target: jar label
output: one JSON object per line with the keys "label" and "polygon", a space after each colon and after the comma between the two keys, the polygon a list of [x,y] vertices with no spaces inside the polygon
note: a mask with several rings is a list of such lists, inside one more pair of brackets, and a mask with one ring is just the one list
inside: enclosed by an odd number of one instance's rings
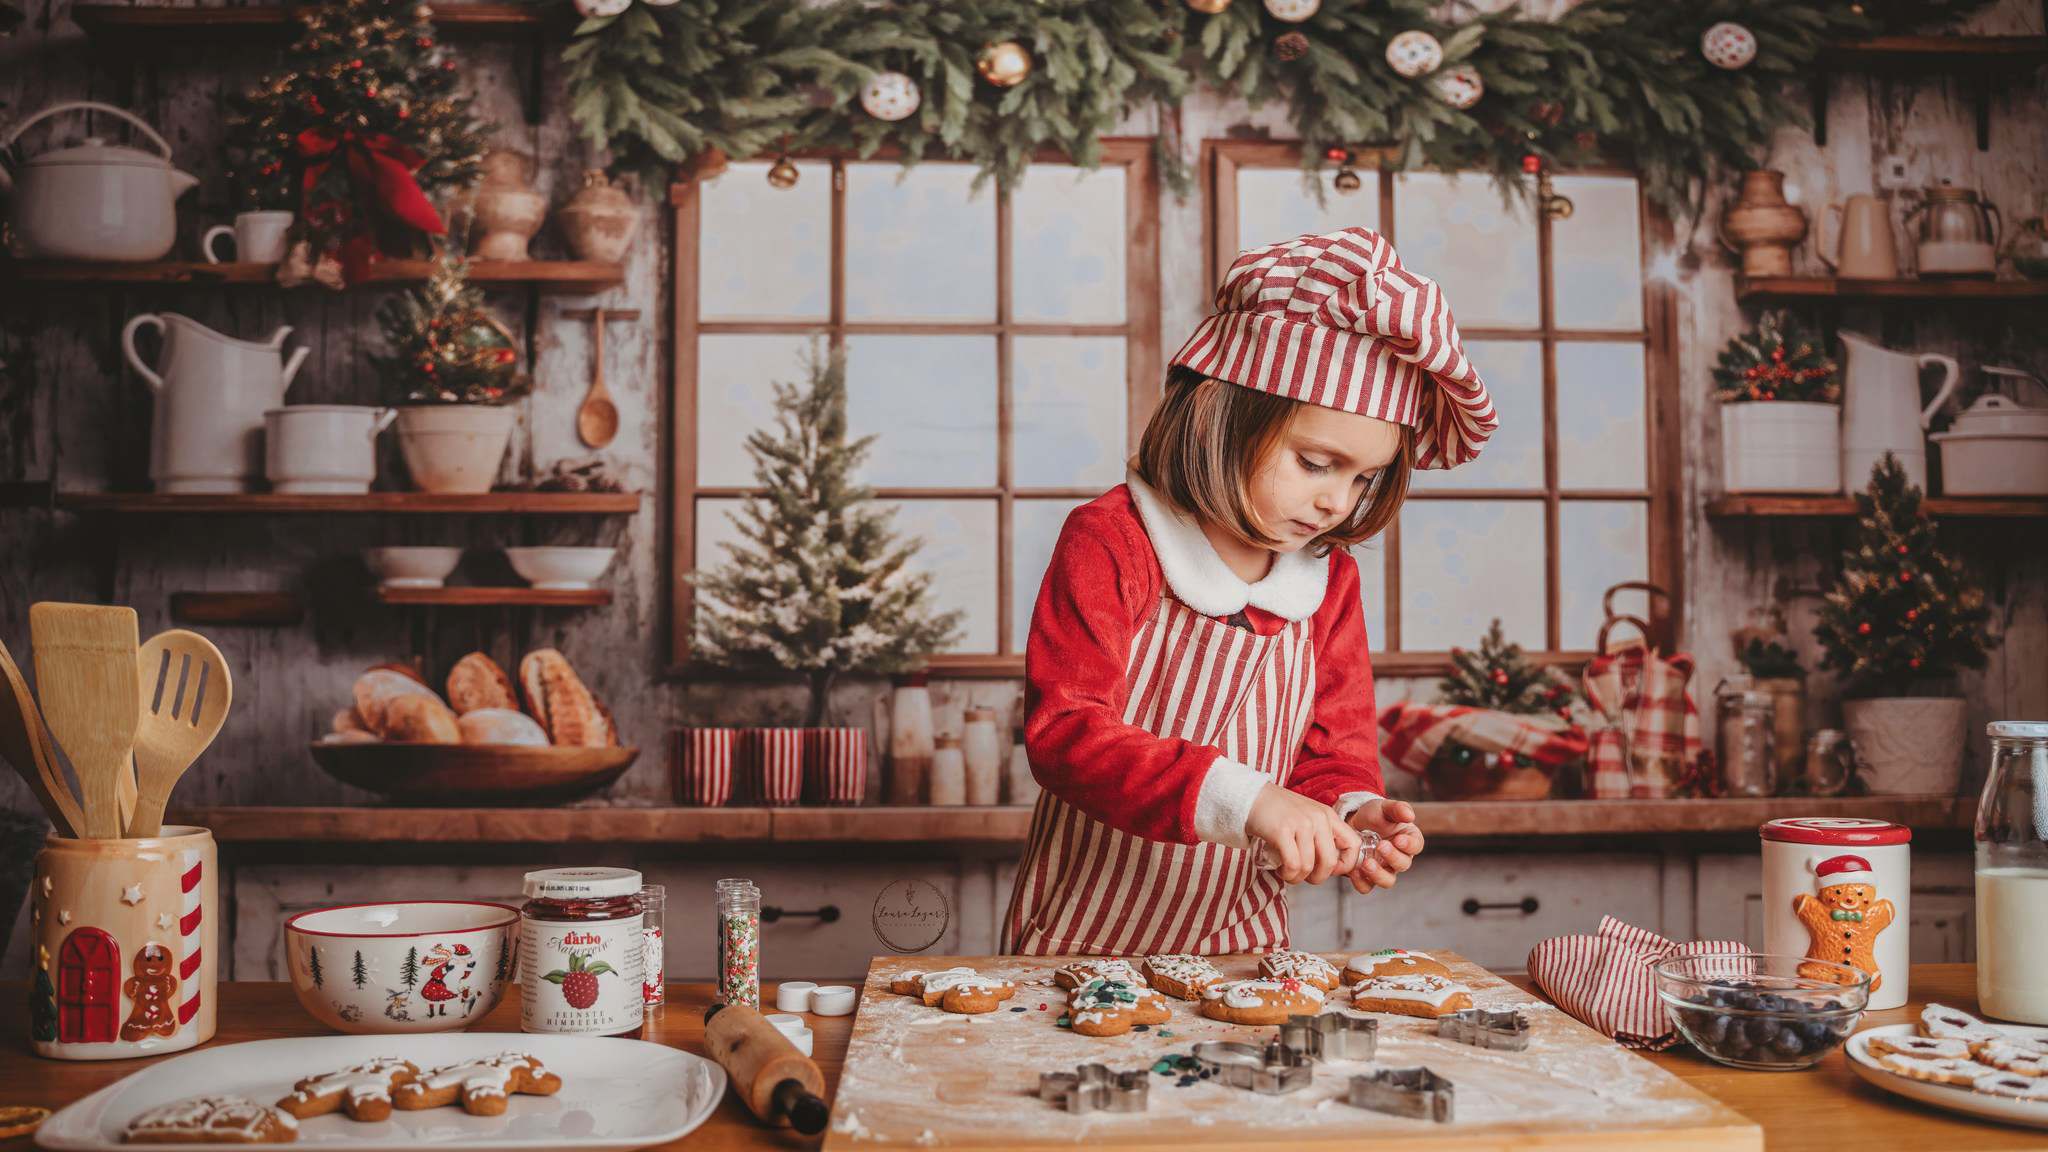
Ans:
{"label": "jar label", "polygon": [[522,1005],[521,1027],[526,1032],[613,1035],[640,1027],[644,1012],[643,989],[644,940],[642,915],[635,915],[600,922],[574,923],[527,920],[521,934]]}

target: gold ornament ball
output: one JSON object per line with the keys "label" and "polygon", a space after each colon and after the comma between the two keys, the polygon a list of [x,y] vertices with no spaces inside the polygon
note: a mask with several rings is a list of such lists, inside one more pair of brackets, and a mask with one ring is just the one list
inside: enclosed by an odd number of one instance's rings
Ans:
{"label": "gold ornament ball", "polygon": [[1340,169],[1336,174],[1333,181],[1333,186],[1338,192],[1347,194],[1358,191],[1362,185],[1362,180],[1358,173],[1353,169],[1346,167]]}
{"label": "gold ornament ball", "polygon": [[1002,41],[987,45],[981,52],[977,64],[978,73],[986,81],[997,88],[1009,88],[1026,79],[1034,69],[1030,53],[1017,41]]}
{"label": "gold ornament ball", "polygon": [[799,178],[799,170],[786,156],[778,159],[767,173],[767,180],[771,187],[785,190],[795,187]]}
{"label": "gold ornament ball", "polygon": [[1208,15],[1218,15],[1229,8],[1232,0],[1186,0],[1187,6],[1193,11]]}

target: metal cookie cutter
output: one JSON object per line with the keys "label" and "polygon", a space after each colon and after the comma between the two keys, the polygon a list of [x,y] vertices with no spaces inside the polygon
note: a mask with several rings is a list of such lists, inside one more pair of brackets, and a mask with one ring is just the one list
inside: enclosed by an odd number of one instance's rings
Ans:
{"label": "metal cookie cutter", "polygon": [[1317,1060],[1371,1060],[1376,1054],[1378,1020],[1336,1012],[1326,1012],[1314,1015],[1295,1015],[1279,1028],[1278,1041],[1289,1048]]}
{"label": "metal cookie cutter", "polygon": [[1529,1046],[1531,1025],[1528,1017],[1519,1011],[1473,1008],[1449,1014],[1438,1019],[1438,1036],[1478,1047],[1510,1051],[1523,1051]]}
{"label": "metal cookie cutter", "polygon": [[1360,1075],[1350,1078],[1346,1101],[1353,1106],[1414,1119],[1428,1119],[1440,1123],[1449,1123],[1454,1117],[1454,1088],[1452,1083],[1425,1067],[1381,1069],[1368,1075]]}
{"label": "metal cookie cutter", "polygon": [[1057,1103],[1072,1113],[1105,1112],[1143,1112],[1148,1109],[1149,1097],[1148,1071],[1113,1072],[1100,1062],[1077,1065],[1074,1072],[1049,1072],[1041,1074],[1039,1088],[1040,1100]]}
{"label": "metal cookie cutter", "polygon": [[1262,1094],[1279,1095],[1305,1088],[1311,1083],[1313,1074],[1307,1054],[1276,1039],[1263,1046],[1224,1041],[1203,1041],[1193,1045],[1193,1055],[1199,1064],[1210,1070],[1213,1078],[1231,1086]]}

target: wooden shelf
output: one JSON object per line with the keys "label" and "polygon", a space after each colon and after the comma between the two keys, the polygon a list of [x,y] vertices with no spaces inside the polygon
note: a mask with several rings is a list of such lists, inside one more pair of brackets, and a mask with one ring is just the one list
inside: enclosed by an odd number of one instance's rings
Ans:
{"label": "wooden shelf", "polygon": [[1833,300],[1883,302],[1934,302],[1947,301],[1998,302],[2048,301],[2048,280],[1934,279],[1862,280],[1825,277],[1738,277],[1735,285],[1739,302],[1746,304],[1777,304]]}
{"label": "wooden shelf", "polygon": [[2033,68],[2048,63],[2048,36],[1962,36],[1900,35],[1833,43],[1821,49],[1822,64],[1845,69],[1971,73],[1987,69],[2017,70]]}
{"label": "wooden shelf", "polygon": [[464,586],[437,588],[379,587],[375,589],[376,600],[387,605],[412,606],[454,606],[601,607],[612,603],[612,593],[607,589],[543,589],[520,586]]}
{"label": "wooden shelf", "polygon": [[305,605],[296,593],[286,591],[253,592],[175,592],[169,598],[171,617],[180,624],[204,625],[289,627],[297,625],[304,617]]}
{"label": "wooden shelf", "polygon": [[46,481],[0,481],[0,509],[13,508],[47,508],[51,506],[54,490],[53,485]]}
{"label": "wooden shelf", "polygon": [[[69,14],[98,48],[149,54],[208,45],[281,45],[290,41],[299,29],[298,6],[289,4],[193,8],[137,7],[108,4],[74,4]],[[514,40],[568,31],[575,24],[565,5],[478,3],[435,4],[432,21],[442,38],[451,41]]]}
{"label": "wooden shelf", "polygon": [[[178,822],[207,826],[221,843],[436,843],[686,845],[694,843],[811,844],[1022,845],[1033,813],[1026,807],[932,808],[511,808],[231,807],[185,809],[174,814]],[[1508,837],[1561,838],[1752,834],[1766,820],[1787,815],[1856,816],[1893,820],[1921,833],[1966,831],[1975,819],[1975,800],[1945,795],[1827,798],[1792,797],[1761,800],[1564,801],[1533,803],[1417,803],[1418,822],[1434,842]]]}
{"label": "wooden shelf", "polygon": [[[107,263],[64,261],[0,262],[0,281],[20,284],[227,287],[276,287],[276,264],[183,262]],[[550,292],[590,294],[616,287],[623,282],[623,266],[599,262],[534,260],[530,261],[471,261],[467,272],[470,281],[488,287],[527,287]],[[394,287],[426,281],[436,265],[431,260],[387,260],[374,263],[358,288]],[[246,9],[132,9],[141,12],[250,11]]]}
{"label": "wooden shelf", "polygon": [[57,493],[56,507],[73,511],[124,514],[264,514],[355,513],[549,515],[577,514],[630,515],[638,511],[642,497],[639,493],[591,493],[511,491],[469,495],[448,495],[417,492],[376,492],[346,495],[306,495],[270,493],[178,494],[74,491]]}
{"label": "wooden shelf", "polygon": [[[1706,510],[1708,517],[1715,519],[1748,518],[1837,518],[1857,515],[1854,498],[1843,496],[1725,495],[1710,502]],[[2048,498],[1961,498],[1938,497],[1925,499],[1923,506],[1929,515],[1939,519],[2003,519],[2048,517]]]}

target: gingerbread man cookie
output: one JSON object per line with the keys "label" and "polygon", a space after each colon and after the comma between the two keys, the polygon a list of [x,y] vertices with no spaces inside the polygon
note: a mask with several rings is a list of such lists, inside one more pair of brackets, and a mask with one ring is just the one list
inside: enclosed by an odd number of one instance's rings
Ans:
{"label": "gingerbread man cookie", "polygon": [[[1839,855],[1819,863],[1814,868],[1819,896],[1803,893],[1794,898],[1794,912],[1810,935],[1807,960],[1844,964],[1871,975],[1870,993],[1882,988],[1883,976],[1873,956],[1877,938],[1893,921],[1896,911],[1891,901],[1877,898],[1874,873],[1866,859],[1852,855]],[[1852,983],[1826,964],[1800,964],[1798,971],[1801,976]]]}
{"label": "gingerbread man cookie", "polygon": [[1262,977],[1273,979],[1297,979],[1314,986],[1326,993],[1333,991],[1339,986],[1339,975],[1337,967],[1321,956],[1306,952],[1284,950],[1262,955],[1259,964],[1259,972]]}
{"label": "gingerbread man cookie", "polygon": [[1126,981],[1096,978],[1075,989],[1069,997],[1069,1022],[1071,1030],[1080,1036],[1105,1037],[1125,1034],[1138,1024],[1153,1025],[1166,1023],[1172,1017],[1164,996],[1155,991]]}
{"label": "gingerbread man cookie", "polygon": [[1154,989],[1183,1000],[1199,1000],[1207,988],[1224,980],[1223,973],[1205,957],[1189,954],[1167,954],[1148,957],[1142,967],[1147,981]]}
{"label": "gingerbread man cookie", "polygon": [[1362,1011],[1429,1018],[1441,1017],[1473,1006],[1469,990],[1449,978],[1431,974],[1406,975],[1378,977],[1361,982],[1352,989],[1353,1005]]}
{"label": "gingerbread man cookie", "polygon": [[1229,1023],[1252,1025],[1279,1025],[1295,1014],[1314,1014],[1320,1011],[1324,998],[1322,990],[1311,984],[1295,979],[1253,979],[1222,982],[1210,985],[1202,993],[1201,1013],[1207,1018]]}
{"label": "gingerbread man cookie", "polygon": [[1147,986],[1145,979],[1129,960],[1105,958],[1079,961],[1055,970],[1052,977],[1059,988],[1074,990],[1097,978],[1143,987]]}
{"label": "gingerbread man cookie", "polygon": [[938,973],[925,974],[920,981],[922,1002],[928,1006],[935,1006],[949,1012],[965,1014],[979,1014],[991,1012],[1015,994],[1015,986],[1008,981],[982,975],[971,968],[961,968]]}
{"label": "gingerbread man cookie", "polygon": [[439,1107],[458,1101],[467,1114],[492,1117],[505,1113],[512,1094],[552,1095],[562,1087],[561,1078],[545,1069],[540,1060],[528,1054],[507,1051],[496,1056],[437,1068],[399,1086],[395,1105],[402,1110],[421,1110]]}
{"label": "gingerbread man cookie", "polygon": [[123,1133],[124,1143],[285,1143],[297,1141],[298,1131],[297,1121],[292,1115],[241,1097],[209,1096],[175,1101],[147,1110],[130,1121]]}
{"label": "gingerbread man cookie", "polygon": [[1390,948],[1353,956],[1346,963],[1341,976],[1343,983],[1351,985],[1382,976],[1427,974],[1450,978],[1451,973],[1447,966],[1426,953],[1397,948]]}
{"label": "gingerbread man cookie", "polygon": [[418,1077],[419,1069],[407,1060],[384,1057],[337,1071],[298,1080],[292,1093],[277,1102],[277,1107],[301,1120],[342,1110],[350,1119],[365,1122],[378,1122],[389,1118],[397,1090]]}
{"label": "gingerbread man cookie", "polygon": [[951,974],[975,974],[975,970],[970,967],[959,966],[932,973],[927,973],[914,970],[904,972],[893,978],[890,984],[890,990],[893,994],[922,998],[923,994],[923,980],[928,976],[943,976]]}
{"label": "gingerbread man cookie", "polygon": [[138,950],[133,963],[134,974],[124,982],[122,992],[133,1004],[130,1016],[121,1028],[121,1039],[126,1042],[137,1042],[153,1034],[168,1037],[175,1036],[178,1026],[174,1005],[179,979],[172,971],[174,964],[171,952],[161,944],[150,943]]}

